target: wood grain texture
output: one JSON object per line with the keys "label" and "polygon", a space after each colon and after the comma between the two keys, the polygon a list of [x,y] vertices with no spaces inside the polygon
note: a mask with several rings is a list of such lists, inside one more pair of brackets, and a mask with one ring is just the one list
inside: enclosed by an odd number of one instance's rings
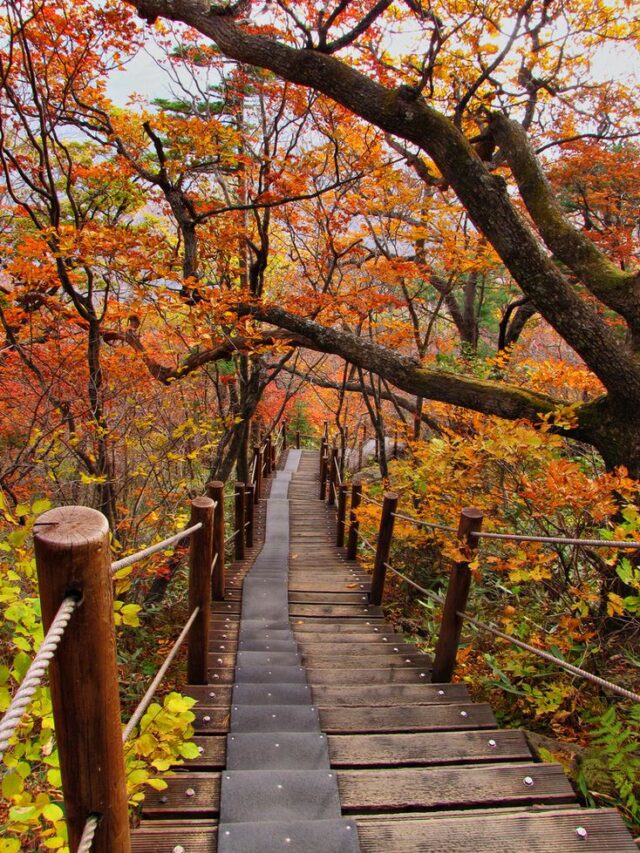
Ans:
{"label": "wood grain texture", "polygon": [[448,732],[473,728],[496,728],[496,721],[490,706],[486,704],[468,704],[466,705],[420,706],[404,705],[378,708],[367,707],[319,708],[321,727],[326,733],[355,732],[363,733],[386,732],[402,732],[439,731]]}
{"label": "wood grain texture", "polygon": [[[561,853],[633,853],[638,850],[615,810],[554,809],[547,811],[472,813],[441,814],[431,817],[403,815],[401,819],[382,817],[356,819],[362,853],[462,853]],[[579,826],[587,830],[586,838],[581,837],[576,831]]]}
{"label": "wood grain texture", "polygon": [[[337,773],[343,810],[350,813],[360,811],[404,811],[500,804],[507,805],[520,805],[557,803],[562,804],[576,802],[573,789],[559,766],[523,763],[512,765],[493,764],[480,766],[387,769],[381,770],[347,770]],[[532,786],[525,783],[527,778],[534,780]]]}
{"label": "wood grain texture", "polygon": [[344,707],[383,707],[390,706],[448,704],[454,702],[469,702],[467,687],[462,684],[440,685],[414,685],[394,684],[392,685],[337,686],[331,685],[316,685],[313,689],[314,702],[318,705],[337,709]]}
{"label": "wood grain texture", "polygon": [[450,732],[445,738],[439,733],[414,733],[335,735],[328,737],[332,767],[431,766],[464,763],[494,763],[498,761],[532,761],[532,756],[522,732],[487,729]]}
{"label": "wood grain texture", "polygon": [[50,510],[38,518],[34,526],[34,543],[44,630],[48,629],[64,599],[72,593],[82,603],[73,612],[49,668],[49,677],[69,838],[72,849],[77,848],[88,814],[102,815],[94,840],[95,853],[128,853],[129,831],[116,654],[109,531],[106,517],[96,510],[79,506],[67,506]]}

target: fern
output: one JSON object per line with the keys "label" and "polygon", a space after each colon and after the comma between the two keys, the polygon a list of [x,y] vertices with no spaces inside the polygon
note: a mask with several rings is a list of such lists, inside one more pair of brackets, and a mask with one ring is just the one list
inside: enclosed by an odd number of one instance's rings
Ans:
{"label": "fern", "polygon": [[[597,756],[601,769],[607,773],[613,786],[617,792],[618,805],[630,823],[640,826],[640,706],[635,706],[627,713],[612,706],[594,721],[592,745],[597,749]],[[586,772],[586,767],[582,767],[578,782],[585,795],[592,786]]]}

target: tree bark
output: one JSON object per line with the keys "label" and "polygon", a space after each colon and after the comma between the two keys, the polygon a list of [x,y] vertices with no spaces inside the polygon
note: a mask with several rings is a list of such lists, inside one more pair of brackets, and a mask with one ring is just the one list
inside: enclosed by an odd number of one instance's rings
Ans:
{"label": "tree bark", "polygon": [[194,0],[129,0],[146,19],[154,20],[159,16],[182,21],[212,38],[224,54],[241,62],[269,69],[283,78],[321,92],[384,131],[416,144],[431,157],[468,212],[475,226],[485,235],[525,294],[530,297],[542,315],[580,356],[614,397],[640,407],[640,365],[596,309],[583,299],[547,252],[517,210],[502,178],[490,174],[470,143],[452,121],[429,105],[422,97],[409,96],[403,87],[391,90],[331,55],[307,48],[295,48],[268,37],[253,34],[234,21],[231,9],[225,12]]}

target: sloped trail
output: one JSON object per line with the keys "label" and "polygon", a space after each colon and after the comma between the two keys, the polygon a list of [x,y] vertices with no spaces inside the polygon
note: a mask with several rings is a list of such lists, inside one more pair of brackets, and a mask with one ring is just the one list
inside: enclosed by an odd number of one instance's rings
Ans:
{"label": "sloped trail", "polygon": [[277,472],[262,514],[266,521],[266,543],[231,568],[227,598],[213,606],[208,685],[187,690],[198,699],[195,725],[200,756],[175,772],[166,791],[148,794],[140,829],[133,834],[132,850],[138,853],[269,853],[286,850],[302,853],[408,853],[412,851],[545,851],[638,852],[617,811],[580,809],[571,785],[559,765],[535,763],[521,732],[499,730],[489,705],[471,702],[464,684],[430,684],[430,659],[386,624],[381,608],[368,605],[369,576],[333,545],[333,522],[317,495],[318,451],[289,451],[283,470]]}

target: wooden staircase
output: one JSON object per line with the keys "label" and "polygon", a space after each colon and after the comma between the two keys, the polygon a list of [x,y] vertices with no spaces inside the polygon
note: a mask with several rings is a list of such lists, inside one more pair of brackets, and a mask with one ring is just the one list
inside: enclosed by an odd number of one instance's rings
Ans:
{"label": "wooden staircase", "polygon": [[[499,730],[489,705],[471,702],[464,684],[430,684],[430,660],[386,623],[381,609],[368,605],[369,576],[334,547],[333,516],[317,498],[317,451],[303,451],[289,488],[289,617],[321,730],[326,739],[331,773],[335,774],[343,818],[356,829],[361,850],[383,853],[513,851],[608,851],[637,853],[637,849],[616,810],[582,810],[560,765],[535,763],[521,732]],[[227,754],[240,628],[242,584],[259,547],[241,564],[233,564],[227,598],[213,607],[209,685],[188,689],[198,700],[195,725],[200,756],[172,774],[167,791],[148,793],[140,828],[133,835],[132,849],[138,853],[211,853],[219,848],[247,853],[286,849],[301,853],[327,853],[336,849],[283,835],[279,843],[267,838],[260,847],[236,847],[218,836],[221,778],[227,768]]]}

